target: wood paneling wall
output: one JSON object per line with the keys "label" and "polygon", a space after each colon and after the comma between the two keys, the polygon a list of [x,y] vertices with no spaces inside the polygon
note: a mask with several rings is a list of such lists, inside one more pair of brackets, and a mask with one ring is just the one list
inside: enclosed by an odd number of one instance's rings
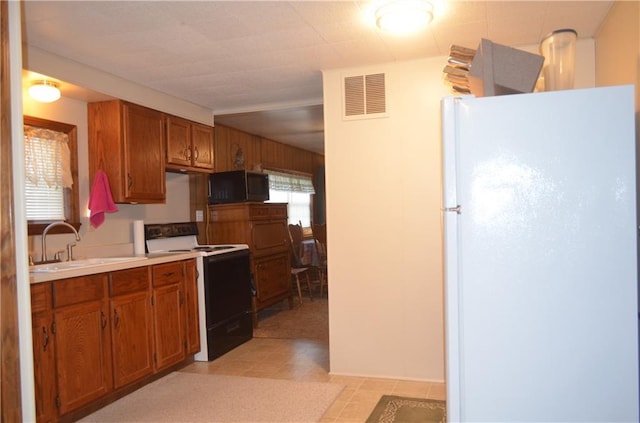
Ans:
{"label": "wood paneling wall", "polygon": [[[267,168],[284,170],[314,175],[318,166],[324,165],[324,156],[272,140],[267,139],[232,128],[216,124],[214,138],[215,160],[215,171],[217,172],[237,169],[256,170]],[[242,166],[235,160],[238,149],[242,149],[243,163]]]}
{"label": "wood paneling wall", "polygon": [[[261,141],[260,137],[230,128],[222,126],[214,126],[214,156],[215,162],[214,171],[218,172],[239,169],[251,170],[261,165],[261,152],[260,147]],[[242,156],[243,162],[239,163],[236,159],[239,152]]]}
{"label": "wood paneling wall", "polygon": [[[272,169],[306,174],[312,176],[314,184],[319,171],[324,165],[324,155],[315,153],[222,125],[215,125],[214,130],[214,150],[215,172],[241,169],[250,170]],[[196,210],[206,211],[208,188],[208,175],[201,175],[195,174],[190,176],[191,220],[196,221]],[[206,230],[205,221],[199,225],[199,242],[203,244],[212,242],[205,239]],[[314,218],[317,213],[318,205],[313,204]]]}

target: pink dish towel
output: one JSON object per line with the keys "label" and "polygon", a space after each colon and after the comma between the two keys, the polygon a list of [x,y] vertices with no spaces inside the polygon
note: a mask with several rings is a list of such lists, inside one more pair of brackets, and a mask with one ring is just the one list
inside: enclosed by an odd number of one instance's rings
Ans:
{"label": "pink dish towel", "polygon": [[113,200],[107,176],[102,170],[98,170],[91,190],[89,200],[90,218],[90,222],[93,227],[96,228],[104,222],[105,218],[104,212],[112,213],[119,210]]}

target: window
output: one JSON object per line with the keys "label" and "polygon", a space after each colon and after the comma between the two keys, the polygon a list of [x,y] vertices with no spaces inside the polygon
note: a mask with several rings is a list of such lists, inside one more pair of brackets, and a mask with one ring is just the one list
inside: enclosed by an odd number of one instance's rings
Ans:
{"label": "window", "polygon": [[292,174],[267,170],[265,172],[269,175],[270,195],[270,202],[288,203],[288,224],[297,224],[302,221],[302,226],[307,228],[311,226],[311,194],[315,193],[312,182],[311,176]]}
{"label": "window", "polygon": [[[24,120],[25,128],[25,188],[26,212],[28,223],[28,235],[39,235],[48,223],[57,220],[64,220],[79,229],[80,225],[78,199],[77,164],[77,150],[76,127],[72,125],[26,116]],[[63,227],[56,227],[51,233],[71,231]]]}
{"label": "window", "polygon": [[311,222],[310,216],[311,214],[311,203],[310,199],[311,195],[307,193],[302,193],[276,190],[270,189],[270,198],[269,202],[284,203],[288,203],[288,224],[297,224],[302,221],[302,227],[311,227]]}

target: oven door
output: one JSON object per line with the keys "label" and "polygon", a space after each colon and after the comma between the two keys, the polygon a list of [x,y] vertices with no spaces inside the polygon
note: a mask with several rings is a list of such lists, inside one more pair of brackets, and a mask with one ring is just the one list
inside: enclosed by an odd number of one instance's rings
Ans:
{"label": "oven door", "polygon": [[206,327],[207,359],[211,361],[249,340],[253,337],[253,325],[251,309],[251,299],[252,295],[250,279],[249,254],[248,250],[237,251],[203,257]]}
{"label": "oven door", "polygon": [[231,318],[251,311],[251,285],[249,255],[249,250],[243,250],[232,252],[205,256],[203,260],[206,315],[207,328]]}

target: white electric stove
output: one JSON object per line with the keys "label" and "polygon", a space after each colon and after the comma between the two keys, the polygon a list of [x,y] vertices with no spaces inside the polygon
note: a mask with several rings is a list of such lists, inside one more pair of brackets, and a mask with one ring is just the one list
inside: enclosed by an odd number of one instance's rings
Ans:
{"label": "white electric stove", "polygon": [[249,249],[246,244],[205,245],[200,245],[197,240],[198,230],[196,222],[185,222],[181,223],[149,224],[144,224],[145,240],[147,252],[151,254],[185,252],[195,251],[203,253],[204,256],[222,254],[240,250]]}

